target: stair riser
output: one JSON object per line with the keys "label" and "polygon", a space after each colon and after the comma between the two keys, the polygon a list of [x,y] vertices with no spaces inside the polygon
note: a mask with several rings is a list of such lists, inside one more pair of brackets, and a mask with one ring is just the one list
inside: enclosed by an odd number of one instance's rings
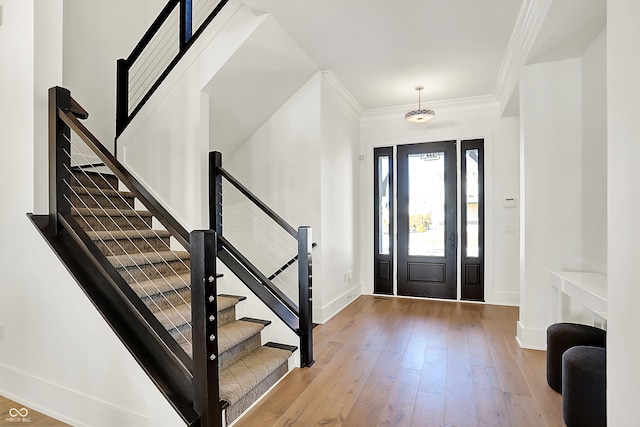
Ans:
{"label": "stair riser", "polygon": [[72,185],[77,185],[87,187],[94,187],[106,189],[118,189],[118,179],[114,176],[110,176],[105,178],[105,176],[100,174],[92,173],[87,172],[86,174],[81,172],[74,172],[72,179]]}
{"label": "stair riser", "polygon": [[168,275],[181,274],[189,271],[189,260],[184,260],[182,261],[173,261],[149,264],[139,266],[123,267],[118,264],[114,265],[120,274],[127,283],[133,283],[156,279]]}
{"label": "stair riser", "polygon": [[151,217],[147,217],[129,216],[125,217],[121,216],[116,217],[96,216],[91,215],[82,217],[74,215],[82,228],[87,231],[110,231],[144,229],[151,229],[152,220]]}
{"label": "stair riser", "polygon": [[259,333],[240,343],[219,355],[219,369],[221,370],[226,368],[261,346],[261,335]]}
{"label": "stair riser", "polygon": [[80,208],[93,208],[116,209],[125,209],[129,210],[133,209],[134,203],[134,197],[124,196],[114,196],[98,194],[83,194],[78,190],[74,189],[76,193],[72,190],[70,194],[70,199],[73,206]]}
{"label": "stair riser", "polygon": [[282,364],[266,378],[262,381],[249,393],[240,399],[239,401],[225,409],[225,413],[226,425],[229,425],[256,401],[280,379],[288,372],[288,363],[286,361]]}
{"label": "stair riser", "polygon": [[145,295],[141,297],[142,300],[153,313],[162,310],[188,302],[190,302],[191,297],[189,288],[186,287],[181,289],[163,293],[152,293],[148,290],[149,296]]}
{"label": "stair riser", "polygon": [[[174,319],[175,327],[171,328],[168,328],[168,331],[175,340],[180,344],[192,341],[192,328],[188,323],[184,323],[184,320],[180,319]],[[159,320],[163,321],[166,319],[160,319]],[[159,316],[156,314],[157,318]]]}
{"label": "stair riser", "polygon": [[219,327],[224,325],[232,321],[236,320],[236,314],[235,305],[224,310],[218,312],[218,325]]}
{"label": "stair riser", "polygon": [[164,251],[169,250],[170,244],[170,238],[152,237],[144,237],[146,238],[124,239],[113,239],[102,241],[98,240],[94,240],[94,242],[98,247],[102,253],[108,256],[113,255],[131,254],[145,252]]}

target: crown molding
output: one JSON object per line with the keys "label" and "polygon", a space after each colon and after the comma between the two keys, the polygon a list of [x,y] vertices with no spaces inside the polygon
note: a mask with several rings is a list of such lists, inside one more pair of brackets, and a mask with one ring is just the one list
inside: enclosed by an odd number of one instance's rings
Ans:
{"label": "crown molding", "polygon": [[[436,112],[436,121],[439,115],[461,113],[486,110],[496,110],[499,106],[498,100],[492,95],[481,96],[440,101],[428,102],[428,108]],[[404,116],[407,111],[415,109],[415,104],[409,104],[405,105],[366,110],[362,116],[361,122],[368,122],[404,119]]]}
{"label": "crown molding", "polygon": [[335,98],[356,121],[359,121],[364,111],[363,107],[358,102],[350,93],[331,70],[321,70],[323,83],[323,88],[327,89],[330,94]]}
{"label": "crown molding", "polygon": [[524,0],[517,19],[511,38],[507,47],[497,79],[494,93],[500,105],[500,114],[502,115],[518,82],[521,72],[554,0]]}

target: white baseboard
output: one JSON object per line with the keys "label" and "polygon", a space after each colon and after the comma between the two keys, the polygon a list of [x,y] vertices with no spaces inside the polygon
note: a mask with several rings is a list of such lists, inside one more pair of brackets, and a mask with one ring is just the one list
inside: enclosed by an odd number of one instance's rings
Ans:
{"label": "white baseboard", "polygon": [[529,349],[546,351],[546,329],[526,328],[522,322],[518,321],[517,324],[517,333],[516,338],[521,348]]}
{"label": "white baseboard", "polygon": [[352,302],[359,296],[361,295],[361,284],[357,284],[329,303],[321,307],[313,307],[313,321],[316,323],[324,323],[326,322],[342,310]]}
{"label": "white baseboard", "polygon": [[[29,408],[74,426],[150,426],[150,421],[148,417],[115,406],[42,379],[0,364],[0,394]],[[71,418],[61,414],[73,414]]]}
{"label": "white baseboard", "polygon": [[500,305],[509,306],[520,306],[520,296],[519,292],[497,292],[493,291],[491,301],[487,301],[488,304]]}

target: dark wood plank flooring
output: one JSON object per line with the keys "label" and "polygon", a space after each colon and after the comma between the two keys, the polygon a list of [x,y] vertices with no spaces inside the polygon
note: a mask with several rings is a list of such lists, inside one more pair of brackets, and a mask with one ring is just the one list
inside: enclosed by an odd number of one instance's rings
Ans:
{"label": "dark wood plank flooring", "polygon": [[298,426],[395,426],[491,427],[506,426],[556,427],[563,426],[560,396],[547,386],[545,378],[545,352],[520,349],[515,339],[519,308],[466,303],[385,297],[361,296],[338,315],[314,330],[315,365],[308,369],[295,369],[258,404],[236,423],[236,427]]}

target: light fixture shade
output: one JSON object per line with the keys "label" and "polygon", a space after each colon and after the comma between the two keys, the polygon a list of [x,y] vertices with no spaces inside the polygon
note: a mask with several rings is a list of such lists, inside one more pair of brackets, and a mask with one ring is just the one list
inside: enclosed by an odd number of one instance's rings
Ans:
{"label": "light fixture shade", "polygon": [[405,120],[409,122],[416,123],[422,123],[427,122],[435,118],[435,112],[430,109],[421,109],[417,110],[408,111],[405,115]]}
{"label": "light fixture shade", "polygon": [[424,123],[430,121],[435,118],[435,112],[430,109],[423,109],[421,106],[421,91],[425,88],[421,85],[414,87],[418,93],[419,102],[418,109],[410,111],[405,114],[405,121],[413,123]]}

